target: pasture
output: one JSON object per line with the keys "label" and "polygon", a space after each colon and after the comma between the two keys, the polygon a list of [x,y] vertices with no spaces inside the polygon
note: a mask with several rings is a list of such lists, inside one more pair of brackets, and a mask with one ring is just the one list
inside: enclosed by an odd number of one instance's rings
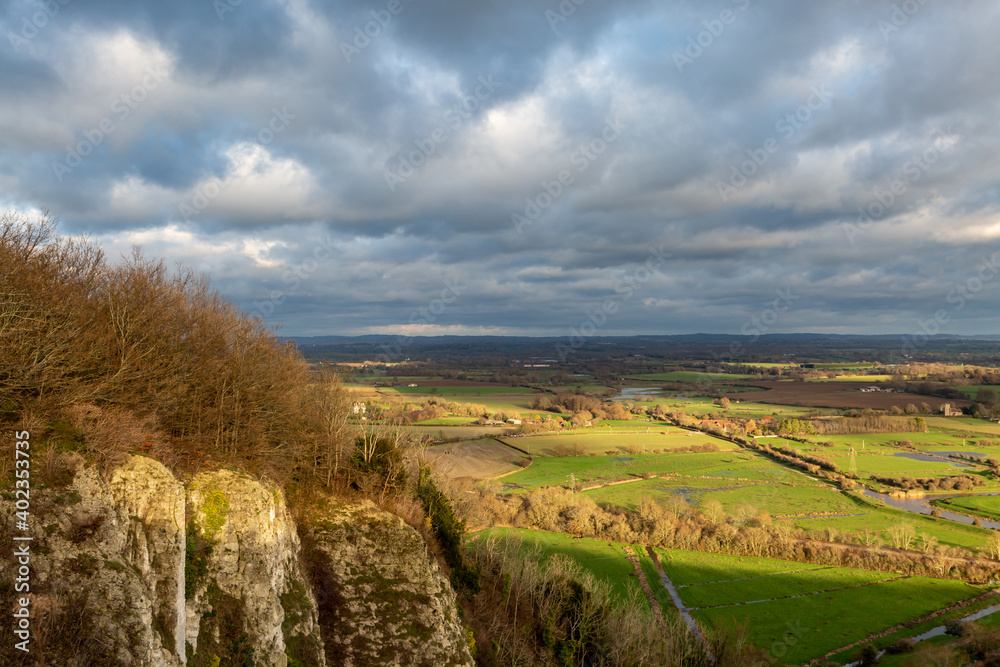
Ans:
{"label": "pasture", "polygon": [[657,450],[671,450],[710,443],[722,450],[733,450],[739,446],[727,441],[660,423],[651,425],[638,429],[634,428],[622,429],[594,427],[576,430],[569,433],[520,437],[511,442],[537,456],[553,456],[557,447],[570,448],[577,447],[586,454],[595,453],[603,454],[609,451],[617,451],[623,453],[642,453]]}
{"label": "pasture", "polygon": [[403,427],[406,432],[420,435],[425,435],[435,439],[478,439],[486,437],[501,436],[512,431],[513,427],[502,427],[461,425],[435,426],[422,423]]}
{"label": "pasture", "polygon": [[[975,468],[960,466],[943,460],[927,461],[892,455],[881,455],[859,454],[855,456],[858,473],[862,475],[933,477],[974,472]],[[835,456],[829,458],[844,470],[848,470],[850,462],[850,456]]]}
{"label": "pasture", "polygon": [[847,568],[835,568],[762,558],[749,558],[658,549],[665,572],[674,583],[683,602],[691,608],[694,618],[712,626],[747,624],[752,640],[765,649],[782,642],[791,628],[798,637],[797,641],[784,644],[781,659],[787,664],[797,664],[902,622],[920,617],[951,603],[977,595],[982,590],[957,581],[905,576]]}
{"label": "pasture", "polygon": [[758,511],[766,511],[773,516],[794,515],[816,515],[828,513],[859,513],[864,511],[852,498],[825,484],[802,484],[803,478],[795,478],[776,466],[776,470],[756,470],[757,477],[773,479],[745,480],[731,480],[724,477],[706,478],[683,476],[666,479],[652,479],[588,490],[584,494],[600,504],[635,509],[644,496],[660,502],[673,498],[680,498],[697,507],[710,500],[718,500],[730,516],[741,516]]}
{"label": "pasture", "polygon": [[396,393],[408,395],[417,395],[460,397],[489,396],[519,394],[524,393],[535,393],[522,388],[506,386],[484,385],[469,385],[463,386],[422,383],[415,387],[404,386],[397,386],[383,389],[387,393]]}
{"label": "pasture", "polygon": [[936,519],[932,517],[902,510],[865,500],[857,500],[860,508],[846,516],[840,516],[809,518],[797,518],[792,520],[793,525],[804,529],[822,532],[828,536],[860,535],[866,532],[877,533],[882,542],[888,544],[888,530],[901,524],[913,525],[917,537],[924,535],[936,538],[942,546],[954,546],[969,549],[983,549],[992,530],[952,521]]}
{"label": "pasture", "polygon": [[919,577],[910,577],[880,582],[857,588],[822,591],[800,597],[694,611],[692,615],[697,619],[715,626],[747,623],[752,640],[766,649],[782,641],[790,628],[801,634],[801,640],[783,646],[787,650],[781,658],[787,664],[797,664],[862,639],[881,630],[918,618],[950,604],[978,595],[982,590],[957,581]]}
{"label": "pasture", "polygon": [[1000,496],[980,496],[976,497],[957,497],[935,501],[935,505],[945,509],[995,520],[1000,520]]}
{"label": "pasture", "polygon": [[740,452],[711,452],[707,453],[681,453],[634,455],[546,457],[536,457],[530,467],[504,478],[504,483],[517,491],[546,486],[568,486],[570,477],[583,486],[606,483],[628,479],[639,479],[644,472],[654,475],[680,473],[688,475],[734,474],[742,463],[754,461],[756,457]]}
{"label": "pasture", "polygon": [[544,562],[556,554],[567,556],[593,575],[597,580],[605,582],[610,585],[612,592],[623,599],[636,592],[642,595],[632,562],[627,558],[633,554],[630,546],[602,540],[578,538],[563,534],[544,531],[507,528],[492,528],[476,534],[472,539],[479,540],[485,539],[490,533],[515,535],[523,540],[524,548],[526,553],[536,552],[538,561]]}

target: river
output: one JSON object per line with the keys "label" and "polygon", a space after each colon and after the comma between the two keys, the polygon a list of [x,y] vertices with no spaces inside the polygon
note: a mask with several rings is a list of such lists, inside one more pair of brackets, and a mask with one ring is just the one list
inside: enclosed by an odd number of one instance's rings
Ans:
{"label": "river", "polygon": [[621,392],[611,399],[615,401],[632,401],[639,400],[643,398],[651,399],[662,398],[662,392],[661,388],[655,387],[624,387]]}
{"label": "river", "polygon": [[[926,515],[930,515],[932,511],[937,510],[943,518],[971,525],[975,519],[972,517],[940,509],[930,505],[930,501],[959,497],[980,496],[996,496],[1000,494],[996,492],[980,493],[964,493],[928,496],[920,498],[894,498],[886,494],[873,491],[865,488],[862,493],[867,497],[879,500],[891,506],[902,510]],[[984,527],[996,529],[1000,529],[1000,522],[984,519],[980,519]]]}

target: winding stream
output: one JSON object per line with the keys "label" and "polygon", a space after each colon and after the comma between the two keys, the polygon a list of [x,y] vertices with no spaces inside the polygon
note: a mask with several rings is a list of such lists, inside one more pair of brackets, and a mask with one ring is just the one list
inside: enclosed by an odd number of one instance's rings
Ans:
{"label": "winding stream", "polygon": [[[929,496],[920,498],[893,498],[888,494],[876,492],[865,488],[862,493],[867,497],[879,500],[891,506],[902,510],[925,515],[930,515],[933,510],[937,509],[943,518],[967,524],[972,524],[975,518],[931,506],[929,501],[960,497],[983,496],[995,496],[1000,495],[998,492],[977,493],[961,493]],[[984,527],[996,529],[1000,529],[1000,522],[984,519],[980,519]]]}
{"label": "winding stream", "polygon": [[[946,635],[946,626],[942,625],[910,638],[915,642],[918,642],[935,637]],[[959,619],[963,622],[975,621],[992,614],[1000,610],[1000,605],[995,605],[979,611],[969,616]],[[844,665],[844,667],[859,667],[861,662],[852,662]],[[882,657],[887,653],[884,649],[878,653],[878,658]]]}

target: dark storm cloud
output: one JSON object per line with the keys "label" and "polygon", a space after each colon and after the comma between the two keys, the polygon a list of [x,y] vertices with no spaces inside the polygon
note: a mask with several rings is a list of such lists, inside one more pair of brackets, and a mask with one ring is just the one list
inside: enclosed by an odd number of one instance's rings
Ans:
{"label": "dark storm cloud", "polygon": [[[47,11],[35,2],[0,2],[0,201],[7,207],[53,210],[69,233],[93,232],[115,257],[133,244],[208,272],[228,295],[291,334],[469,332],[563,334],[612,298],[618,305],[600,333],[720,331],[734,334],[783,293],[790,303],[771,331],[910,332],[938,310],[949,309],[945,333],[996,332],[997,283],[987,279],[955,309],[957,292],[1000,247],[1000,119],[997,114],[1000,11],[991,3],[859,2],[781,3],[741,0],[702,2],[495,1],[462,3],[426,0],[132,3],[58,0]],[[444,290],[456,289],[456,298],[429,323],[416,315]]]}

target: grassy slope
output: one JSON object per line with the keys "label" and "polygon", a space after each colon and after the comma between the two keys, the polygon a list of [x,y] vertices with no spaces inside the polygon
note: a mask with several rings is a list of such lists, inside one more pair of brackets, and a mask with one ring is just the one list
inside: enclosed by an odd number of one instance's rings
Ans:
{"label": "grassy slope", "polygon": [[[542,531],[507,528],[494,528],[493,531],[502,534],[515,534],[523,539],[526,549],[537,546],[540,550],[540,557],[543,561],[555,554],[563,554],[573,559],[597,578],[610,584],[614,593],[624,599],[634,590],[640,590],[639,585],[634,575],[634,566],[625,556],[632,553],[630,546],[606,541],[582,538],[578,539],[562,534]],[[476,539],[486,534],[484,530]]]}

